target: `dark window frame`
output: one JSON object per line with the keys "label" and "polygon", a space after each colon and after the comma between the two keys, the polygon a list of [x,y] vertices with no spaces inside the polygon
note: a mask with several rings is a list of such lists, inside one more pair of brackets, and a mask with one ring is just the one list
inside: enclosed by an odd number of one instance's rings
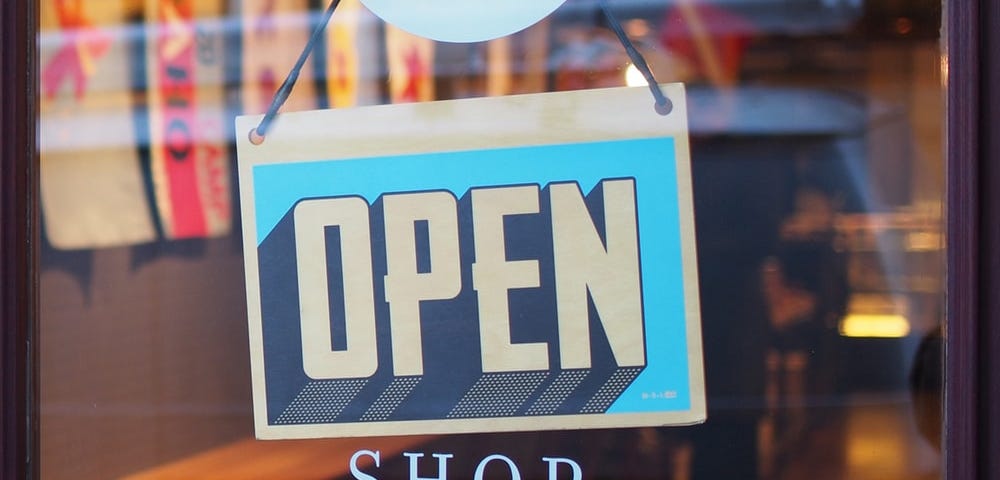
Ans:
{"label": "dark window frame", "polygon": [[[1000,478],[1000,458],[989,453],[1000,451],[1000,294],[1000,205],[1000,4],[992,0],[948,0],[946,6],[945,44],[947,55],[947,197],[948,278],[945,404],[946,477],[950,479]],[[37,0],[5,0],[0,3],[0,187],[0,407],[0,478],[37,478],[38,414],[37,310],[38,302],[38,233],[37,87],[37,53],[35,45],[38,29]]]}
{"label": "dark window frame", "polygon": [[0,479],[38,478],[37,459],[38,421],[37,408],[37,330],[37,266],[38,210],[35,196],[38,191],[37,175],[39,170],[36,144],[37,94],[37,60],[35,43],[38,30],[37,2],[33,0],[6,0],[0,3],[0,130],[0,235],[0,369],[2,392],[0,399],[0,459]]}
{"label": "dark window frame", "polygon": [[945,400],[945,466],[948,479],[1000,478],[1000,461],[995,454],[1000,448],[1000,297],[996,294],[1000,286],[1000,6],[993,0],[952,0],[946,4],[947,102],[947,260],[947,302]]}

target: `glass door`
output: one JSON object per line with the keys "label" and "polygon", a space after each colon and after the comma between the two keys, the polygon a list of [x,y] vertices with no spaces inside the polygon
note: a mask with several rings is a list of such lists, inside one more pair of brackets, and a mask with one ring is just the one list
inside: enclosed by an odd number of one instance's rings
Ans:
{"label": "glass door", "polygon": [[[983,179],[972,147],[992,137],[965,138],[982,123],[967,105],[966,82],[995,61],[970,30],[949,28],[941,39],[941,6],[934,2],[733,0],[612,1],[608,3],[660,81],[686,84],[708,418],[702,425],[681,427],[272,441],[255,440],[233,117],[263,112],[326,6],[311,1],[40,0],[15,15],[37,15],[38,169],[16,167],[23,153],[4,146],[3,186],[22,186],[3,198],[4,216],[38,228],[36,247],[4,250],[5,269],[37,278],[38,311],[32,315],[30,283],[13,288],[20,314],[37,319],[37,417],[39,424],[35,464],[42,478],[397,478],[425,477],[550,478],[554,458],[577,464],[581,478],[804,478],[941,478],[946,455],[953,478],[966,478],[974,449],[942,448],[941,393],[944,371],[954,383],[949,410],[973,401],[961,388],[977,382],[957,369],[991,365],[968,332],[985,323],[963,292],[981,290],[984,281],[961,252],[980,249],[990,238],[957,233],[945,223],[971,219],[979,198],[959,186]],[[635,70],[594,0],[568,0],[541,22],[490,43],[446,43],[413,37],[384,22],[360,3],[343,0],[285,107],[287,111],[346,108],[634,85]],[[5,392],[32,391],[7,358],[27,358],[19,340],[32,337],[23,322],[10,321],[4,368]],[[953,417],[951,442],[967,441],[976,415]],[[948,4],[954,18],[977,18],[975,1]],[[36,199],[39,217],[34,224],[15,207]],[[8,103],[5,114],[28,116],[29,104]],[[5,407],[5,429],[28,412]],[[37,190],[12,176],[37,174]],[[942,369],[944,343],[953,348],[947,370]],[[32,60],[7,52],[4,73],[12,62]],[[13,137],[30,145],[31,131]],[[564,465],[557,478],[575,478]]]}

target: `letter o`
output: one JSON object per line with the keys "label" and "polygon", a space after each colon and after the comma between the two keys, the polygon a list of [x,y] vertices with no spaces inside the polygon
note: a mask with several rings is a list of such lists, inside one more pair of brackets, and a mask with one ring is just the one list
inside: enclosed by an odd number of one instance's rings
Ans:
{"label": "letter o", "polygon": [[485,470],[487,464],[494,460],[500,460],[507,464],[511,472],[511,480],[521,480],[520,472],[516,465],[512,460],[505,456],[497,454],[493,454],[484,458],[478,465],[474,475],[475,480],[482,480]]}

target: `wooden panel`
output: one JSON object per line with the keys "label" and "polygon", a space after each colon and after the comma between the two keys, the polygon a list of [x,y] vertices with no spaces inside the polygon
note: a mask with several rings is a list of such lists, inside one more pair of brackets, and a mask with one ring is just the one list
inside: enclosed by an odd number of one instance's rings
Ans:
{"label": "wooden panel", "polygon": [[982,274],[979,280],[979,291],[984,301],[980,306],[983,310],[979,319],[980,337],[979,347],[981,354],[979,359],[980,371],[979,424],[984,430],[979,437],[979,454],[981,477],[995,480],[1000,479],[1000,420],[1000,297],[996,294],[1000,289],[1000,3],[994,0],[987,0],[982,3],[983,36],[979,51],[984,52],[981,61],[982,94],[980,123],[982,139],[980,162],[983,168],[981,186],[983,195],[980,199],[982,225],[980,251],[982,256],[979,264]]}
{"label": "wooden panel", "polygon": [[979,140],[979,6],[991,0],[954,0],[946,4],[946,38],[948,55],[947,128],[947,222],[948,252],[947,305],[945,387],[945,450],[947,479],[977,479],[977,429],[978,357],[977,328],[980,317],[978,280],[979,250]]}
{"label": "wooden panel", "polygon": [[[337,478],[349,473],[350,458],[356,452],[363,449],[377,450],[371,445],[377,445],[382,459],[393,457],[408,448],[428,442],[434,437],[390,437],[374,442],[370,439],[338,439],[316,440],[272,441],[243,440],[175,462],[128,476],[123,480],[185,480],[195,478],[211,478],[219,480],[249,480],[283,478],[304,480]],[[363,456],[364,460],[358,462],[361,467],[370,466],[372,459]]]}
{"label": "wooden panel", "polygon": [[72,253],[44,250],[40,275],[41,389],[40,397],[42,476],[46,479],[111,478],[191,455],[250,435],[252,430],[245,309],[238,245],[230,238],[173,242]]}

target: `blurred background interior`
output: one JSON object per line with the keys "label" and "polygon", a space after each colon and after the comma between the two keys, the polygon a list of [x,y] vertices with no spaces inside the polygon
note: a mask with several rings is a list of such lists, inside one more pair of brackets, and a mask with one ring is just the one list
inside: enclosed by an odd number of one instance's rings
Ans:
{"label": "blurred background interior", "polygon": [[[40,0],[42,269],[41,278],[41,457],[43,478],[350,478],[346,459],[359,448],[381,449],[386,460],[374,476],[408,479],[404,451],[455,453],[450,472],[471,472],[482,457],[499,452],[519,461],[524,478],[546,478],[542,454],[578,459],[587,478],[939,479],[943,275],[943,109],[939,3],[931,0],[610,0],[610,5],[660,81],[687,84],[709,421],[695,427],[277,442],[252,441],[249,355],[232,124],[235,115],[263,113],[326,5],[314,0]],[[343,1],[284,109],[290,111],[645,84],[608,27],[596,0],[569,0],[541,23],[505,38],[474,44],[435,43],[387,26],[355,0]]]}

